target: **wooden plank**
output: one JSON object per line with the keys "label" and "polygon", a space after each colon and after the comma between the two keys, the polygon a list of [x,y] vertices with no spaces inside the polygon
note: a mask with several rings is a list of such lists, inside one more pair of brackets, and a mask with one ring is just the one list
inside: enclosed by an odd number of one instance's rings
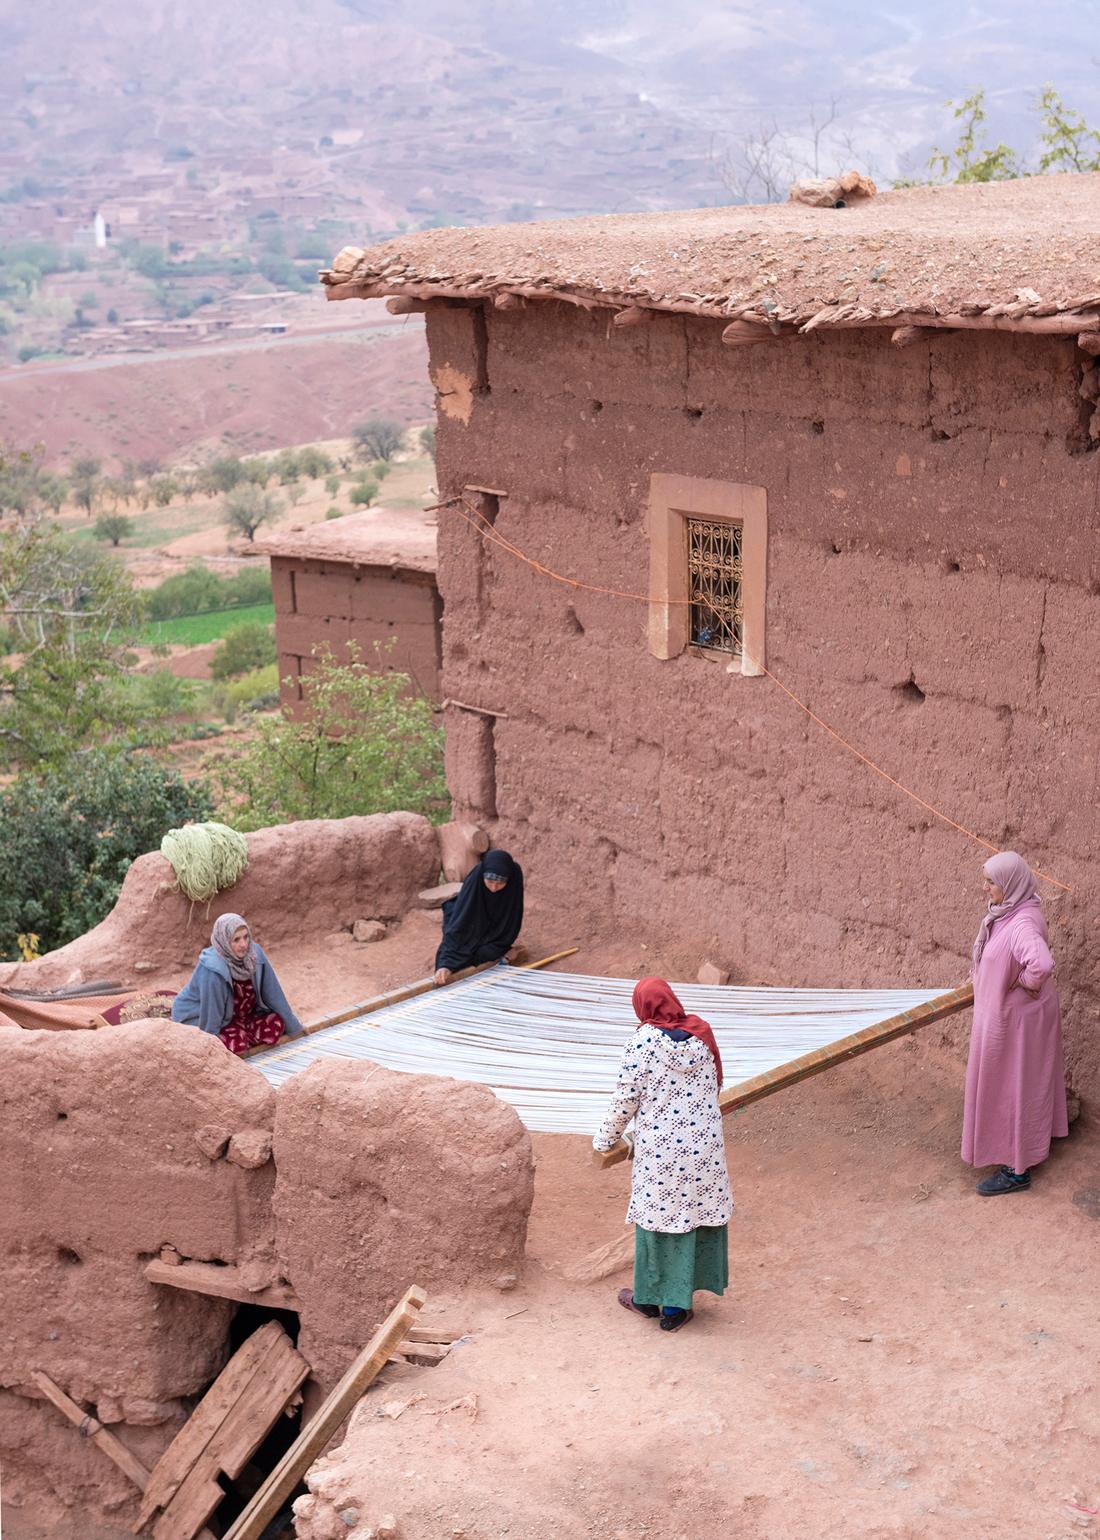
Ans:
{"label": "wooden plank", "polygon": [[299,1312],[302,1305],[293,1289],[288,1284],[276,1284],[258,1291],[248,1290],[241,1280],[239,1268],[191,1261],[172,1264],[153,1259],[145,1266],[144,1275],[149,1282],[250,1304]]}
{"label": "wooden plank", "polygon": [[406,1337],[426,1299],[424,1291],[415,1286],[410,1288],[348,1370],[314,1417],[225,1534],[222,1540],[256,1540],[284,1505],[312,1463],[322,1452],[339,1427],[385,1364],[392,1349]]}
{"label": "wooden plank", "polygon": [[134,1533],[147,1523],[157,1509],[167,1505],[256,1373],[281,1341],[288,1341],[282,1328],[276,1321],[269,1321],[259,1328],[232,1357],[212,1384],[184,1427],[160,1457],[150,1476]]}
{"label": "wooden plank", "polygon": [[235,1478],[258,1448],[308,1374],[308,1366],[284,1335],[254,1374],[154,1525],[153,1540],[193,1540],[196,1529],[207,1521],[225,1494],[217,1479],[218,1471]]}
{"label": "wooden plank", "polygon": [[[879,1046],[967,1008],[973,1003],[973,985],[968,983],[924,1004],[886,1019],[823,1048],[815,1050],[721,1092],[718,1099],[719,1108],[724,1115],[815,1075]],[[628,1157],[629,1149],[625,1141],[620,1141],[608,1152],[593,1152],[595,1164],[602,1168],[613,1166]]]}
{"label": "wooden plank", "polygon": [[[405,1340],[410,1343],[451,1344],[466,1334],[466,1330],[452,1325],[434,1325],[430,1323],[418,1324],[409,1329]],[[376,1326],[373,1330],[380,1329]]]}
{"label": "wooden plank", "polygon": [[393,1360],[405,1362],[420,1366],[436,1366],[450,1351],[450,1345],[416,1343],[406,1340],[401,1343],[391,1356]]}
{"label": "wooden plank", "polygon": [[151,1474],[119,1439],[57,1386],[53,1380],[42,1371],[33,1371],[31,1379],[51,1403],[79,1429],[81,1436],[89,1439],[107,1455],[140,1491],[144,1492]]}

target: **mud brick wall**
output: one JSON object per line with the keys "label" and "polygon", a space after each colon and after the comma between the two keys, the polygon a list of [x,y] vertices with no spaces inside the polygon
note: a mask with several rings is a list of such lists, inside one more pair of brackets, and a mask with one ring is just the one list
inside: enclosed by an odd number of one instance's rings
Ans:
{"label": "mud brick wall", "polygon": [[441,602],[432,575],[399,568],[355,565],[349,562],[273,556],[271,560],[273,594],[276,611],[276,638],[283,704],[293,708],[302,699],[299,679],[313,667],[312,649],[327,643],[339,661],[345,659],[345,643],[357,642],[364,661],[374,666],[376,644],[388,649],[379,658],[378,667],[408,673],[415,686],[430,698],[439,699]]}
{"label": "mud brick wall", "polygon": [[[647,509],[651,474],[689,475],[764,487],[768,498],[767,664],[785,683],[892,775],[998,846],[1017,848],[1077,891],[1044,890],[1065,1009],[1070,1074],[1080,1091],[1100,1095],[1096,726],[1100,704],[1100,454],[1087,452],[1078,391],[1086,361],[1073,340],[961,332],[895,351],[887,329],[837,332],[736,349],[721,345],[719,323],[671,314],[639,328],[612,330],[605,315],[543,301],[518,312],[432,305],[427,326],[439,417],[437,461],[443,495],[476,486],[508,493],[485,508],[500,533],[545,565],[599,586],[648,593]],[[749,975],[797,985],[953,985],[963,979],[981,908],[978,873],[984,852],[892,789],[825,734],[766,677],[744,677],[701,655],[658,660],[647,649],[647,604],[564,588],[481,539],[464,519],[440,513],[440,583],[445,606],[443,694],[506,716],[448,710],[448,772],[457,817],[495,818],[494,838],[522,859],[531,891],[572,916],[578,934],[611,926],[685,938]],[[940,1035],[961,1042],[966,1022],[954,1022]]]}

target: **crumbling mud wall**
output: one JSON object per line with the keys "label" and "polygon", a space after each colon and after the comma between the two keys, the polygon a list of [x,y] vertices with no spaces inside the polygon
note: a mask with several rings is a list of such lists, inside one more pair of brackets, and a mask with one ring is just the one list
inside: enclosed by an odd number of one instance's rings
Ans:
{"label": "crumbling mud wall", "polygon": [[[543,301],[516,311],[433,304],[426,319],[439,409],[438,466],[443,496],[463,490],[498,532],[542,564],[599,587],[647,595],[650,557],[646,518],[652,474],[689,475],[763,488],[767,496],[766,662],[779,678],[882,768],[996,846],[1017,848],[1077,891],[1044,887],[1064,999],[1070,1074],[1083,1093],[1100,1093],[1100,967],[1094,942],[1100,841],[1095,730],[1100,684],[1100,453],[1089,451],[1079,394],[1087,362],[1072,338],[938,333],[899,352],[884,328],[723,347],[720,323],[670,314],[638,328],[611,328],[606,315]],[[448,775],[457,817],[482,822],[523,861],[531,893],[575,916],[577,932],[609,926],[689,939],[751,976],[818,985],[955,984],[963,977],[982,902],[976,876],[985,852],[864,768],[765,677],[745,677],[702,655],[656,659],[647,649],[647,604],[561,586],[480,537],[465,518],[440,512],[440,585],[445,605],[443,694],[482,711],[448,708]],[[963,1021],[942,1030],[959,1040]]]}
{"label": "crumbling mud wall", "polygon": [[302,1303],[301,1347],[323,1388],[329,1390],[354,1354],[411,1283],[455,1289],[514,1273],[522,1258],[533,1191],[531,1140],[513,1110],[482,1086],[428,1076],[397,1074],[368,1063],[318,1063],[280,1089],[276,1119],[276,1183],[277,1249]]}
{"label": "crumbling mud wall", "polygon": [[222,1366],[233,1306],[224,1301],[156,1287],[143,1279],[144,1264],[169,1244],[186,1257],[254,1267],[268,1282],[275,1269],[271,1207],[273,1167],[250,1169],[210,1155],[199,1140],[203,1130],[272,1129],[275,1095],[261,1077],[199,1031],[155,1021],[90,1033],[0,1031],[4,1073],[0,1080],[0,1460],[4,1473],[4,1532],[20,1540],[82,1540],[123,1534],[136,1513],[133,1487],[108,1459],[41,1398],[30,1377],[41,1369],[121,1437],[144,1463],[152,1464],[181,1424],[191,1403]]}
{"label": "crumbling mud wall", "polygon": [[427,819],[415,813],[399,812],[334,820],[309,820],[267,828],[248,835],[249,865],[241,880],[206,904],[192,903],[176,890],[172,866],[158,851],[140,857],[131,865],[112,913],[92,931],[32,964],[11,966],[4,979],[14,987],[44,988],[109,977],[125,985],[139,985],[158,970],[191,967],[208,938],[213,919],[226,911],[245,914],[262,946],[299,945],[304,931],[318,935],[347,927],[363,915],[388,919],[405,914],[418,891],[436,880],[441,863],[437,833]]}
{"label": "crumbling mud wall", "polygon": [[30,1376],[42,1369],[151,1467],[225,1361],[235,1303],[146,1282],[143,1267],[166,1247],[182,1259],[229,1264],[249,1292],[285,1279],[302,1299],[300,1343],[322,1388],[329,1388],[408,1284],[484,1284],[520,1269],[532,1192],[531,1143],[516,1114],[483,1088],[424,1076],[404,1076],[352,1062],[328,1063],[273,1092],[259,1072],[195,1029],[157,1020],[81,1034],[0,1029],[0,1420],[5,1540],[123,1540],[136,1513],[133,1487],[114,1465],[42,1399]]}

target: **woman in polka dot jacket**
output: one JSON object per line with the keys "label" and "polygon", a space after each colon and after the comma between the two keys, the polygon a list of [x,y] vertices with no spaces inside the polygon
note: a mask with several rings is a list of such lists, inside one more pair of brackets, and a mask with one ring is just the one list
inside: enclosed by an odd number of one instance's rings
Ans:
{"label": "woman in polka dot jacket", "polygon": [[728,1279],[727,1225],[733,1206],[725,1160],[722,1121],[717,1099],[722,1077],[721,1059],[708,1023],[687,1014],[666,981],[646,977],[634,989],[633,1005],[640,1024],[625,1049],[614,1097],[593,1143],[597,1151],[611,1150],[634,1119],[634,1156],[628,1221],[636,1225],[634,1288],[619,1292],[619,1302],[639,1315],[659,1320],[662,1330],[676,1330],[692,1318],[692,1296],[698,1288],[722,1295]]}

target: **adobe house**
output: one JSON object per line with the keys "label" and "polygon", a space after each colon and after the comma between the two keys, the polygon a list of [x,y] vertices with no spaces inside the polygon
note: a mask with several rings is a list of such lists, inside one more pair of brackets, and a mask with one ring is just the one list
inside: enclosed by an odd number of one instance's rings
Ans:
{"label": "adobe house", "polygon": [[439,699],[442,606],[436,582],[436,515],[414,510],[374,508],[316,524],[282,530],[256,542],[256,549],[270,556],[282,704],[291,708],[302,699],[300,679],[313,665],[313,649],[327,643],[339,662],[346,658],[345,643],[356,642],[365,664],[405,672],[429,699]]}
{"label": "adobe house", "polygon": [[1065,1007],[1070,1072],[1078,1086],[1100,1085],[1096,904],[1100,858],[1096,741],[1100,689],[1100,175],[890,192],[849,208],[747,207],[410,234],[373,250],[344,249],[323,278],[331,299],[389,296],[392,311],[424,310],[438,410],[439,537],[449,782],[458,818],[484,823],[525,862],[529,886],[585,927],[678,937],[749,975],[798,984],[953,984],[963,980],[982,904],[977,875],[988,852],[865,765],[797,702],[934,808],[996,846],[1017,848],[1072,890],[1043,884]]}

